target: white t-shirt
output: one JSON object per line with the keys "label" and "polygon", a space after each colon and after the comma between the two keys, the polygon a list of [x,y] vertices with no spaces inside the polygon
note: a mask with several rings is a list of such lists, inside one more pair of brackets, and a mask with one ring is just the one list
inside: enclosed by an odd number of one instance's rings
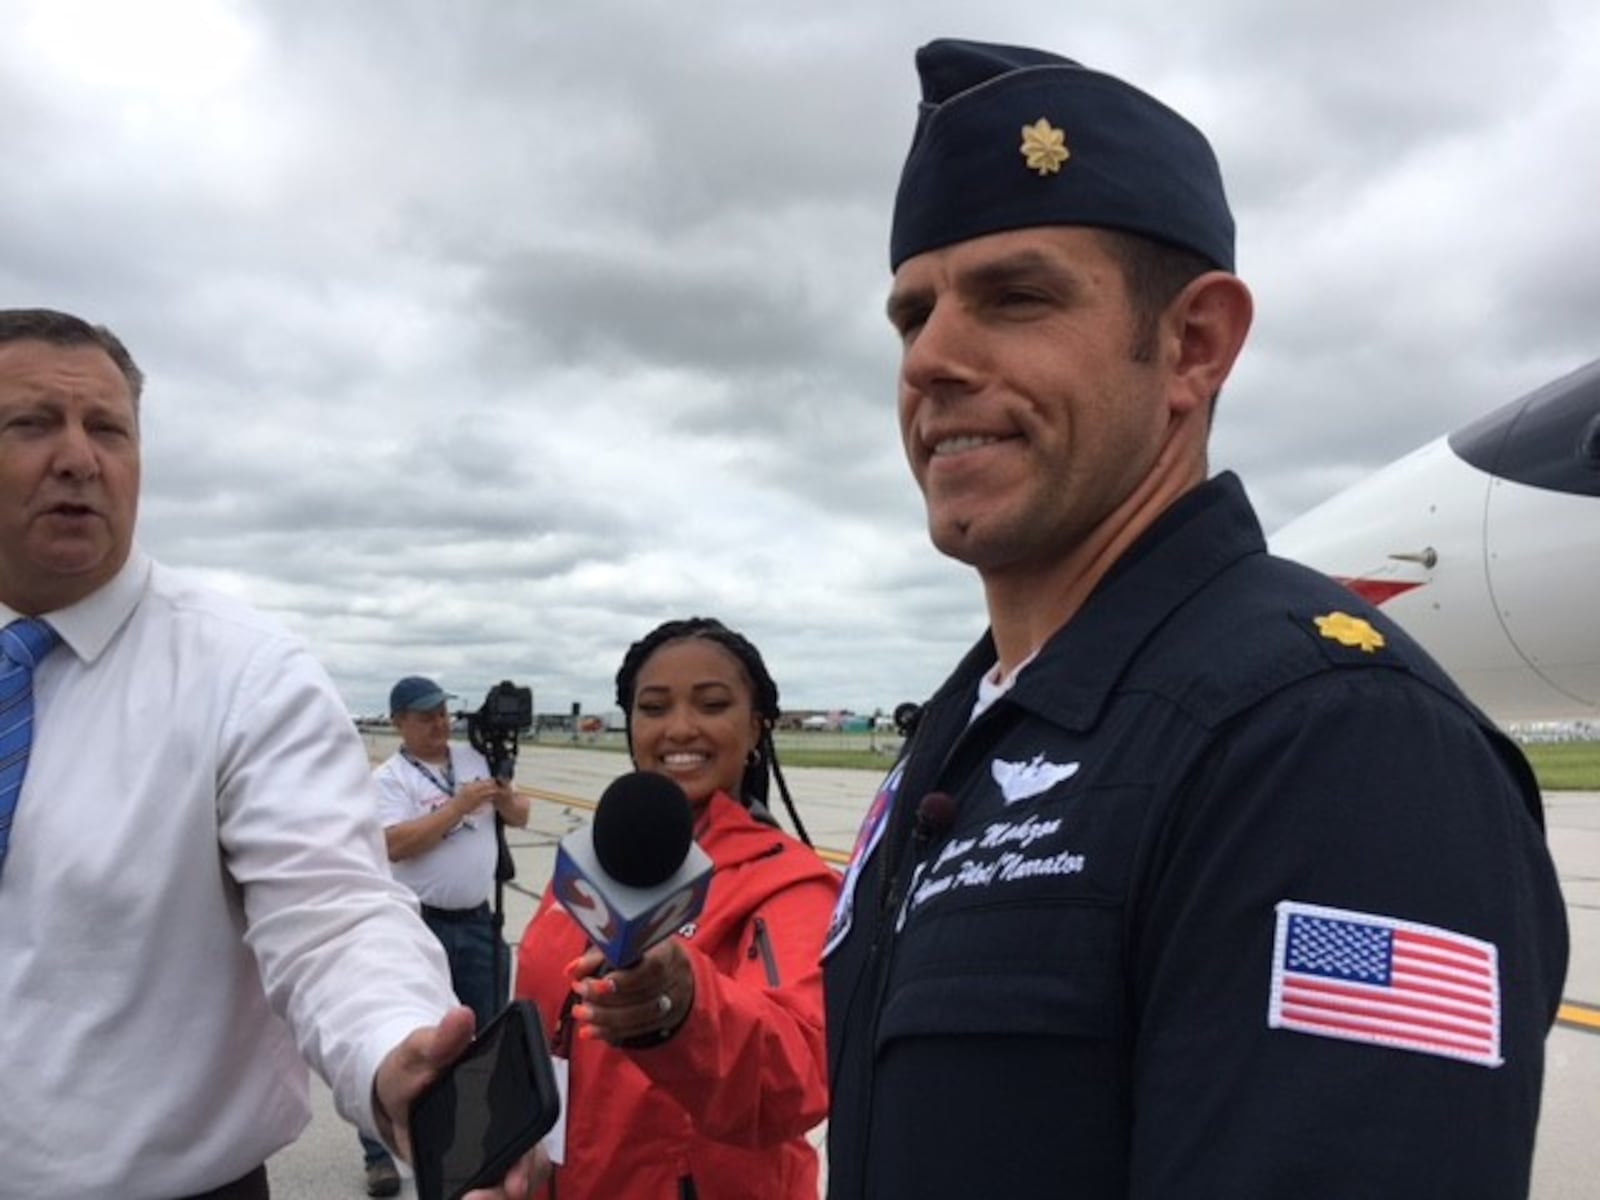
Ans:
{"label": "white t-shirt", "polygon": [[[485,803],[459,824],[433,849],[390,864],[394,877],[412,890],[423,904],[444,909],[470,909],[486,901],[491,893],[497,854],[493,805]],[[446,804],[452,792],[469,782],[491,778],[485,758],[472,747],[450,744],[451,769],[448,774],[396,752],[375,770],[380,819],[385,829],[425,816]]]}
{"label": "white t-shirt", "polygon": [[1001,676],[998,661],[979,681],[974,706],[969,718],[969,724],[977,718],[1010,690],[1023,670],[1033,662],[1038,652],[1036,648],[1007,675]]}

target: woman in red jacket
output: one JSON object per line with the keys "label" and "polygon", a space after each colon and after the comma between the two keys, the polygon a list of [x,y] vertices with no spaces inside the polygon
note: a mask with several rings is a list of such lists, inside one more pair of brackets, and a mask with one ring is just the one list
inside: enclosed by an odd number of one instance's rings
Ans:
{"label": "woman in red jacket", "polygon": [[808,846],[780,831],[765,808],[769,774],[775,777],[795,827],[805,837],[776,761],[770,732],[779,713],[777,689],[754,645],[713,619],[693,618],[663,624],[629,649],[616,679],[634,765],[675,778],[689,798],[697,841],[714,862],[705,910],[675,936],[651,948],[638,966],[599,975],[604,960],[547,891],[519,946],[516,994],[539,1005],[560,1071],[567,1072],[564,1145],[552,1146],[557,1165],[548,1200],[816,1199],[819,1161],[805,1134],[826,1116],[827,1101],[820,949],[840,881]]}

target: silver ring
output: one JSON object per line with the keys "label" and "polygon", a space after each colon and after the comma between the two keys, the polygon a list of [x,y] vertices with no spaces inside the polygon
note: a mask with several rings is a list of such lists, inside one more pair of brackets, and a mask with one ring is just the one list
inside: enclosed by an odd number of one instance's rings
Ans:
{"label": "silver ring", "polygon": [[664,1017],[672,1012],[673,1006],[673,1001],[669,994],[663,993],[657,997],[656,1002],[660,1015]]}

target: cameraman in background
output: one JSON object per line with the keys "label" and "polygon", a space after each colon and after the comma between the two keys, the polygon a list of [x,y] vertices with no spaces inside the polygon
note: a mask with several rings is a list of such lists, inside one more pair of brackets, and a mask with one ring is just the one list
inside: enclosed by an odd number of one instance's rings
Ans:
{"label": "cameraman in background", "polygon": [[[513,791],[508,779],[496,780],[484,755],[472,747],[450,742],[449,695],[430,679],[411,675],[394,684],[390,698],[390,717],[403,742],[399,750],[373,771],[387,851],[395,879],[413,891],[420,901],[422,918],[442,944],[448,958],[455,994],[475,1012],[481,1029],[506,1001],[496,984],[496,934],[489,898],[495,882],[498,857],[497,815],[509,826],[524,827],[530,814],[528,798]],[[393,1160],[381,1144],[362,1135],[369,1196],[396,1196],[401,1182]]]}

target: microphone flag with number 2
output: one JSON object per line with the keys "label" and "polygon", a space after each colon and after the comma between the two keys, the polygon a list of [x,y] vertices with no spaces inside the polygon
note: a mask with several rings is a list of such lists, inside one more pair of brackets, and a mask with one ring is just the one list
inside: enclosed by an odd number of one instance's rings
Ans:
{"label": "microphone flag with number 2", "polygon": [[702,910],[712,875],[712,861],[693,840],[689,805],[679,785],[665,776],[635,771],[612,782],[601,797],[593,823],[564,837],[559,844],[552,882],[555,897],[615,969],[636,964],[648,948],[672,934]]}

